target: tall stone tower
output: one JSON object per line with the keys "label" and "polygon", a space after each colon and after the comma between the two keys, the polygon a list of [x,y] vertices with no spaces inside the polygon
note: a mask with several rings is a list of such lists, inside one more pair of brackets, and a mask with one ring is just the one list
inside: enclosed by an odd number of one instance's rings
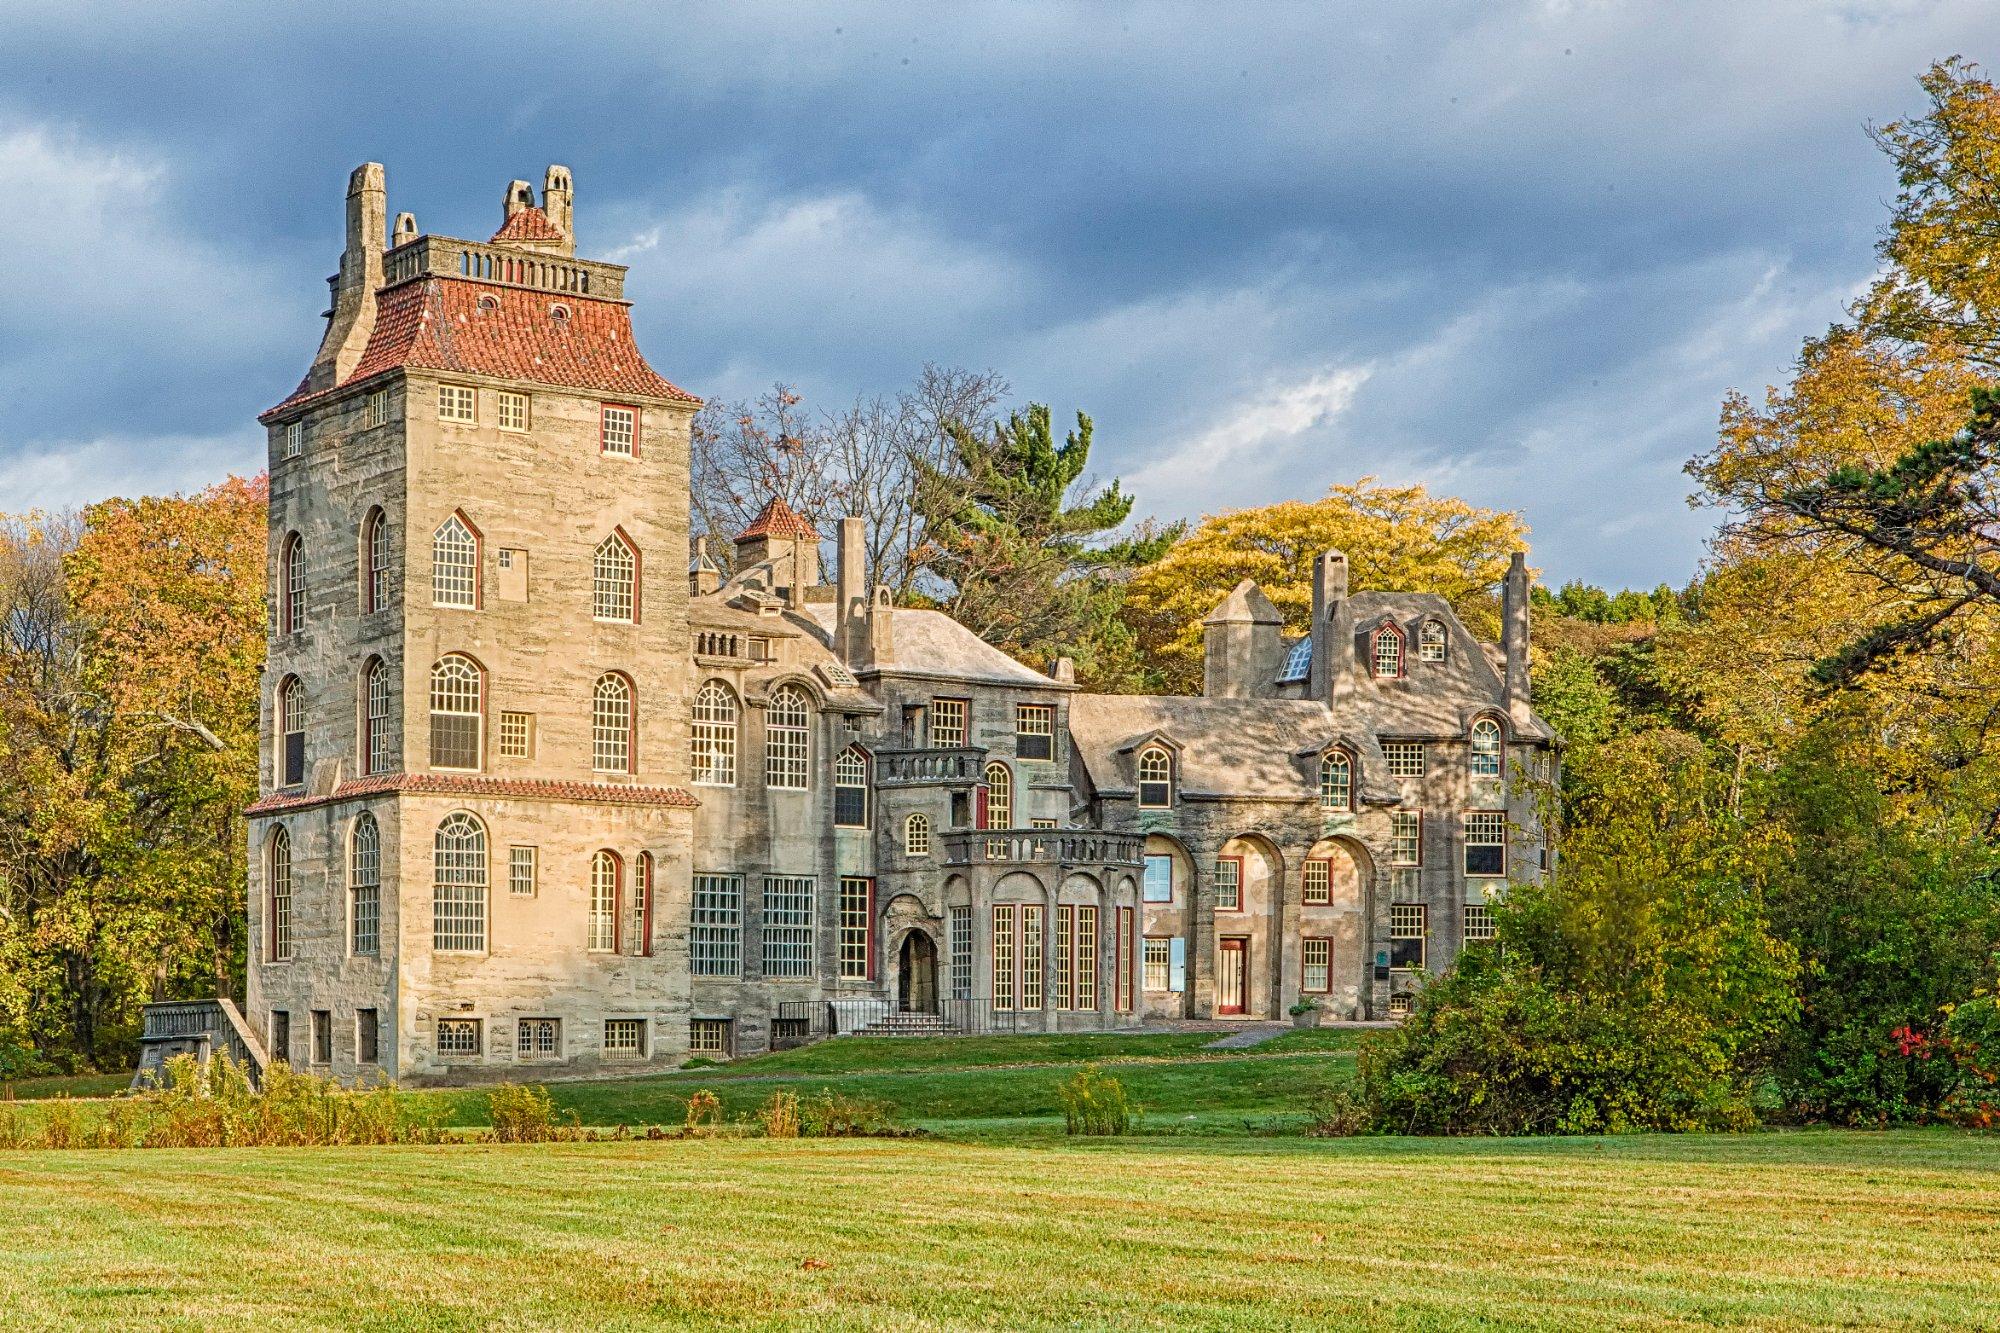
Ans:
{"label": "tall stone tower", "polygon": [[486,243],[421,234],[409,213],[397,216],[389,246],[383,168],[368,163],[352,173],[344,241],[323,343],[299,389],[260,418],[269,430],[271,625],[262,722],[263,794],[251,811],[249,1016],[275,1057],[361,1081],[378,1075],[413,1082],[513,1076],[524,1061],[578,1069],[675,1061],[688,1040],[686,932],[692,802],[686,782],[689,421],[699,401],[655,373],[635,345],[622,267],[575,257],[570,172],[550,166],[539,206],[527,181],[508,184],[501,227]]}

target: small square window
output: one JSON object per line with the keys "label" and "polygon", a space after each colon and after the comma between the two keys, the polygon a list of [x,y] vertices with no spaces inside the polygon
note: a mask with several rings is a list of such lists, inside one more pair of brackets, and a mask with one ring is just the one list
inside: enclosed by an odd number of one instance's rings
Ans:
{"label": "small square window", "polygon": [[1382,746],[1389,774],[1395,777],[1420,777],[1426,773],[1426,747],[1422,742],[1410,741],[1385,741]]}
{"label": "small square window", "polygon": [[529,429],[529,398],[526,394],[500,390],[497,396],[496,418],[499,429],[523,433]]}
{"label": "small square window", "polygon": [[538,848],[534,846],[514,846],[509,848],[509,890],[512,897],[531,897],[536,894],[538,883]]}
{"label": "small square window", "polygon": [[502,711],[500,715],[498,735],[498,752],[502,758],[531,758],[533,753],[534,715],[526,712]]}
{"label": "small square window", "polygon": [[1388,1004],[1388,1012],[1391,1017],[1405,1017],[1410,1013],[1412,1006],[1412,997],[1406,992],[1398,992],[1391,995]]}
{"label": "small square window", "polygon": [[1464,925],[1464,938],[1467,943],[1496,939],[1497,931],[1489,905],[1468,903],[1465,908]]}
{"label": "small square window", "polygon": [[288,459],[301,457],[303,446],[303,421],[293,421],[285,424],[283,438],[283,456]]}
{"label": "small square window", "polygon": [[517,1031],[516,1058],[525,1061],[558,1059],[562,1056],[561,1021],[555,1017],[520,1018]]}
{"label": "small square window", "polygon": [[1024,760],[1051,760],[1054,756],[1054,709],[1053,705],[1021,704],[1016,707],[1016,756]]}
{"label": "small square window", "polygon": [[439,390],[439,417],[441,421],[470,424],[476,423],[476,391],[469,386],[451,385],[440,385]]}
{"label": "small square window", "polygon": [[437,1020],[437,1045],[439,1056],[444,1059],[477,1058],[482,1050],[482,1021],[478,1019],[448,1018]]}
{"label": "small square window", "polygon": [[731,1019],[697,1019],[691,1021],[689,1051],[695,1054],[727,1056],[731,1050]]}
{"label": "small square window", "polygon": [[606,405],[602,410],[601,449],[604,454],[633,458],[637,451],[637,411],[630,407]]}

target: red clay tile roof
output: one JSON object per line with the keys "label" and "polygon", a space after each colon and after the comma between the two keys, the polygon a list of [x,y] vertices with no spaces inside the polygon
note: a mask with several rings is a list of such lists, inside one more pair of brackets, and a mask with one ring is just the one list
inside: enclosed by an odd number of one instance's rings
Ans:
{"label": "red clay tile roof", "polygon": [[491,243],[514,241],[562,241],[567,239],[564,233],[552,223],[541,208],[528,207],[508,217],[501,228],[491,237]]}
{"label": "red clay tile roof", "polygon": [[[628,306],[620,302],[504,286],[451,277],[430,276],[385,290],[379,297],[376,324],[360,361],[337,389],[399,367],[523,379],[562,388],[670,399],[697,405],[702,401],[653,372],[635,345]],[[301,387],[259,419],[266,421],[334,389],[309,394]],[[568,309],[566,319],[551,313],[556,305]]]}
{"label": "red clay tile roof", "polygon": [[342,781],[331,794],[273,793],[250,805],[244,813],[255,816],[296,810],[362,797],[398,793],[435,794],[493,798],[522,797],[576,803],[626,805],[694,809],[700,803],[682,788],[558,780],[500,778],[466,774],[398,773]]}
{"label": "red clay tile roof", "polygon": [[759,537],[775,537],[787,539],[817,539],[818,535],[810,523],[780,497],[773,496],[750,524],[735,540],[740,542]]}

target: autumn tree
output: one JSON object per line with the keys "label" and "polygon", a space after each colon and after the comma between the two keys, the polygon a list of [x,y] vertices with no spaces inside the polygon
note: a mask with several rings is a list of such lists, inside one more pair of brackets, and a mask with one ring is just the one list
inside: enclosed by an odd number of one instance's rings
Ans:
{"label": "autumn tree", "polygon": [[1499,623],[1494,596],[1512,553],[1525,547],[1527,530],[1517,514],[1478,508],[1454,498],[1432,496],[1422,485],[1390,486],[1368,479],[1333,487],[1321,500],[1285,502],[1210,516],[1131,580],[1124,612],[1149,660],[1157,665],[1167,692],[1198,693],[1202,668],[1202,621],[1240,580],[1253,579],[1283,614],[1289,633],[1304,634],[1310,618],[1312,561],[1333,547],[1348,554],[1351,587],[1441,594],[1478,634],[1496,637]]}

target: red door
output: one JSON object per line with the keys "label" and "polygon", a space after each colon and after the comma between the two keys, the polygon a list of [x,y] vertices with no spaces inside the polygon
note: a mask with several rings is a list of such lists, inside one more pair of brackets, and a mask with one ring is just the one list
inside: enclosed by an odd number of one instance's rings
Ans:
{"label": "red door", "polygon": [[1217,1013],[1223,1015],[1241,1015],[1247,1011],[1248,941],[1243,938],[1224,938],[1219,941],[1217,992]]}

